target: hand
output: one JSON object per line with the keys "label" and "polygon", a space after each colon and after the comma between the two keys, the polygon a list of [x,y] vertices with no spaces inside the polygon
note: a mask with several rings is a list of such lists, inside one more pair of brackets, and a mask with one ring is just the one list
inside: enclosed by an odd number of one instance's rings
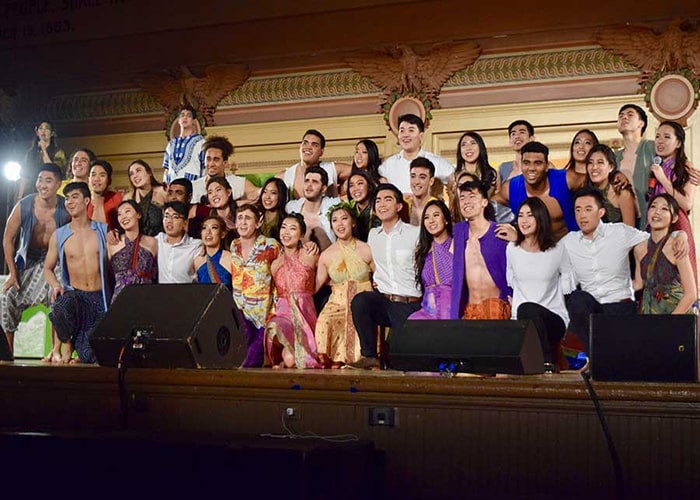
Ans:
{"label": "hand", "polygon": [[650,168],[650,173],[654,175],[659,182],[666,179],[667,178],[665,173],[663,169],[660,165],[653,163]]}
{"label": "hand", "polygon": [[51,302],[55,302],[58,297],[59,296],[64,294],[65,290],[60,286],[52,288]]}
{"label": "hand", "polygon": [[612,185],[614,192],[618,194],[630,184],[629,180],[625,174],[619,171],[617,171],[614,176],[613,180]]}
{"label": "hand", "polygon": [[495,234],[497,238],[507,241],[511,241],[513,242],[517,240],[517,231],[515,227],[511,224],[507,224],[498,224],[495,230]]}
{"label": "hand", "polygon": [[16,276],[11,274],[6,281],[3,287],[3,293],[7,292],[10,288],[14,286],[17,291],[20,291],[21,288]]}
{"label": "hand", "polygon": [[693,164],[688,159],[686,162],[686,167],[689,174],[689,180],[692,185],[696,186],[700,185],[700,170],[695,168]]}
{"label": "hand", "polygon": [[307,241],[309,242],[304,243],[303,247],[307,255],[317,255],[319,252],[319,248],[317,244],[316,243],[312,241]]}
{"label": "hand", "polygon": [[683,231],[674,231],[672,234],[672,244],[671,248],[675,259],[677,261],[685,257],[689,254],[689,249],[688,238],[687,234]]}
{"label": "hand", "polygon": [[108,245],[113,246],[119,243],[120,239],[119,234],[115,228],[114,230],[108,231],[107,234],[107,241]]}

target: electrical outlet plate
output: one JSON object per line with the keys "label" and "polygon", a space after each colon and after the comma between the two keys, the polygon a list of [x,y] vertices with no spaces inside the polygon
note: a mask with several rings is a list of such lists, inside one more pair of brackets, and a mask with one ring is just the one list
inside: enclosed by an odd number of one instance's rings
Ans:
{"label": "electrical outlet plate", "polygon": [[374,426],[383,426],[394,427],[396,424],[396,409],[391,407],[371,407],[369,410],[369,425]]}
{"label": "electrical outlet plate", "polygon": [[301,418],[301,414],[299,408],[295,407],[286,407],[284,413],[284,417],[288,420],[300,420]]}

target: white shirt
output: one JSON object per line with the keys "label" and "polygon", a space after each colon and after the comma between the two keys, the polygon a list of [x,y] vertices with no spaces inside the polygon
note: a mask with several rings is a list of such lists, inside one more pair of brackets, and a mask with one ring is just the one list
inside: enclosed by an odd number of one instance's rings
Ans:
{"label": "white shirt", "polygon": [[[320,225],[332,243],[336,241],[336,237],[331,228],[330,222],[328,218],[328,213],[329,209],[341,201],[338,197],[331,197],[323,196],[319,215],[320,221]],[[301,199],[292,200],[288,202],[285,208],[287,213],[296,212],[301,214],[303,205],[306,200],[305,198],[299,198]]]}
{"label": "white shirt", "polygon": [[388,234],[381,226],[370,230],[368,240],[375,265],[373,279],[380,293],[414,297],[421,297],[421,293],[415,282],[415,261],[414,257],[419,238],[420,228],[404,223],[400,219]]}
{"label": "white shirt", "polygon": [[[283,180],[290,192],[290,198],[292,197],[293,187],[297,168],[299,167],[300,163],[298,163],[284,170]],[[337,173],[335,165],[335,162],[322,162],[318,165],[328,173],[328,187],[330,188],[337,183]]]}
{"label": "white shirt", "polygon": [[173,244],[167,242],[167,236],[163,231],[156,236],[158,244],[158,283],[191,283],[195,281],[194,257],[200,253],[202,246],[201,240],[192,238],[189,235],[185,234],[180,242]]}
{"label": "white shirt", "polygon": [[638,230],[623,223],[601,223],[595,230],[592,240],[584,237],[581,231],[569,232],[559,243],[565,245],[569,255],[577,282],[581,285],[582,290],[588,292],[601,304],[618,302],[634,299],[634,294],[631,281],[628,254],[633,247],[649,238],[649,234]]}
{"label": "white shirt", "polygon": [[543,252],[530,252],[510,241],[506,249],[507,265],[506,276],[508,284],[513,289],[512,306],[512,319],[517,319],[517,310],[520,305],[527,302],[535,303],[542,306],[561,317],[566,325],[569,321],[568,313],[565,304],[564,295],[570,293],[575,289],[576,283],[575,278],[568,254],[564,245],[560,244]]}
{"label": "white shirt", "polygon": [[[206,183],[209,178],[208,176],[196,180],[192,182],[192,186],[193,190],[192,195],[192,203],[198,203],[207,204],[206,196],[207,194]],[[242,198],[245,194],[245,184],[246,178],[244,177],[231,174],[225,177],[231,186],[233,199],[236,200]]]}
{"label": "white shirt", "polygon": [[[393,184],[403,193],[411,193],[410,180],[410,166],[411,160],[404,159],[404,151],[402,150],[384,161],[379,167],[378,171],[381,176],[387,179],[387,182]],[[450,177],[455,172],[455,167],[447,160],[433,153],[428,152],[421,148],[417,156],[429,159],[435,165],[435,177],[439,178],[446,185]]]}

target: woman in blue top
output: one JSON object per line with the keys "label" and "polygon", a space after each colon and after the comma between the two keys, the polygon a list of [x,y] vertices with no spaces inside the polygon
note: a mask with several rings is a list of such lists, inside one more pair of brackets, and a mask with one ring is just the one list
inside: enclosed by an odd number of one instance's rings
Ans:
{"label": "woman in blue top", "polygon": [[210,215],[203,220],[201,236],[205,251],[205,255],[199,255],[195,257],[194,264],[197,271],[197,281],[200,283],[222,283],[232,292],[231,271],[231,251],[225,250],[222,246],[226,233],[226,227],[224,221],[219,217],[215,215]]}

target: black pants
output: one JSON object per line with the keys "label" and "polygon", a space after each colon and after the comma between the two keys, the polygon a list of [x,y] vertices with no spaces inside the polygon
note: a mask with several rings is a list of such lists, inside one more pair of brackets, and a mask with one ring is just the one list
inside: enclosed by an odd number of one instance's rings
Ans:
{"label": "black pants", "polygon": [[637,314],[637,307],[634,301],[629,301],[600,304],[590,293],[580,290],[576,290],[566,298],[566,304],[570,319],[569,327],[569,331],[577,335],[585,347],[587,353],[590,347],[589,337],[590,333],[589,322],[589,318],[590,314],[633,315]]}
{"label": "black pants", "polygon": [[566,326],[562,318],[548,309],[536,303],[530,302],[526,302],[519,306],[517,312],[517,320],[531,320],[536,328],[540,341],[543,353],[544,362],[550,363],[554,362],[552,350],[552,346],[557,345],[564,335]]}
{"label": "black pants", "polygon": [[360,292],[352,299],[351,308],[353,321],[360,340],[362,357],[377,357],[377,326],[383,326],[392,328],[391,336],[398,335],[406,320],[410,314],[420,309],[420,302],[406,303],[392,302],[381,293],[377,291]]}

